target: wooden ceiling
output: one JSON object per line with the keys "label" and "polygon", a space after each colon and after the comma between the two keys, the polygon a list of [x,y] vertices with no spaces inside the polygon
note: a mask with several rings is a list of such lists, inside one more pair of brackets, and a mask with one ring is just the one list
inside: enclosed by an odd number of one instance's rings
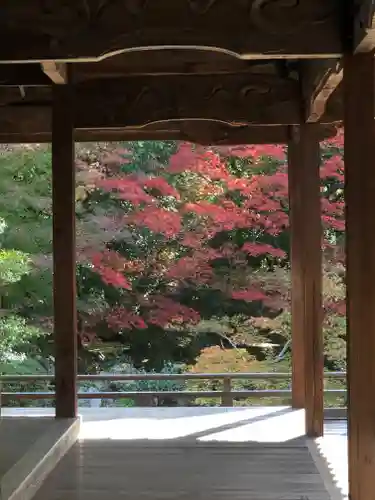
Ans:
{"label": "wooden ceiling", "polygon": [[321,123],[323,138],[333,132],[331,126],[342,119],[341,88],[342,71],[341,58],[347,50],[368,51],[375,48],[373,1],[369,0],[2,0],[0,21],[0,142],[47,141],[51,136],[52,90],[54,85],[73,85],[75,94],[75,123],[77,140],[164,139],[180,139],[209,144],[284,142],[288,139],[288,126],[308,121]]}

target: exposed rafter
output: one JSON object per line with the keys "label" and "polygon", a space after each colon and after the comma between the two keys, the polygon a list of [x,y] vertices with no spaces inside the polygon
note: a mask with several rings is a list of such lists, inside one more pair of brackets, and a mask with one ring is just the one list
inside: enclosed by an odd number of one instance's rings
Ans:
{"label": "exposed rafter", "polygon": [[56,60],[63,62],[78,60],[84,61],[101,59],[119,53],[136,49],[147,50],[158,48],[185,47],[226,52],[245,59],[338,57],[342,52],[342,41],[340,35],[340,3],[335,0],[322,0],[291,2],[263,0],[233,0],[229,1],[209,0],[160,0],[156,1],[136,0],[116,2],[105,0],[100,2],[96,0],[57,2],[24,1],[3,0],[0,21],[0,62],[16,62]]}

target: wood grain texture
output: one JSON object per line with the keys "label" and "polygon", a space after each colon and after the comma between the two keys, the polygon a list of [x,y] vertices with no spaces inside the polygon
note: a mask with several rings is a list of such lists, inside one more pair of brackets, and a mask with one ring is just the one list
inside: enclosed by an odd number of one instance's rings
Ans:
{"label": "wood grain texture", "polygon": [[76,268],[75,229],[75,165],[73,128],[74,130],[74,97],[71,85],[53,85],[52,159],[52,172],[53,238],[53,276],[55,371],[56,417],[62,417],[73,418],[77,416],[77,330],[76,307]]}
{"label": "wood grain texture", "polygon": [[323,364],[322,299],[322,268],[321,245],[322,233],[320,199],[320,178],[319,174],[320,158],[319,144],[316,126],[312,124],[305,124],[291,129],[291,137],[288,147],[288,162],[291,238],[292,296],[292,366],[293,374],[292,381],[293,403],[295,407],[304,407],[306,418],[306,434],[315,437],[323,434]]}
{"label": "wood grain texture", "polygon": [[64,84],[68,83],[67,78],[67,65],[63,63],[57,63],[53,61],[45,61],[41,63],[41,65],[43,71],[50,79],[54,84]]}
{"label": "wood grain texture", "polygon": [[[98,126],[102,128],[131,127],[141,127],[148,124],[176,120],[209,119],[228,123],[262,125],[292,124],[299,122],[299,84],[296,78],[250,72],[246,73],[214,75],[169,75],[141,77],[116,78],[101,80],[91,80],[75,85],[76,101],[76,128],[92,128]],[[4,88],[0,89],[0,102],[22,108],[26,117],[32,115],[39,120],[47,119],[52,97],[50,87],[45,87],[25,89],[23,95],[17,87]],[[11,120],[12,109],[8,109],[8,120]]]}
{"label": "wood grain texture", "polygon": [[347,255],[346,264],[347,306],[347,333],[348,383],[349,497],[355,500],[375,500],[375,399],[371,396],[375,382],[375,307],[375,235],[372,229],[375,213],[375,173],[372,159],[374,147],[374,122],[375,78],[373,53],[368,54],[348,55],[344,58],[345,134],[345,165],[346,233]]}
{"label": "wood grain texture", "polygon": [[342,45],[340,35],[340,3],[335,0],[319,0],[298,2],[261,0],[233,0],[229,2],[218,0],[123,0],[119,1],[75,0],[47,2],[39,0],[30,0],[26,2],[3,0],[2,5],[2,15],[0,19],[0,31],[3,42],[0,46],[0,61],[84,60],[96,60],[124,51],[137,49],[141,51],[159,47],[194,47],[200,49],[226,52],[242,58],[333,57],[342,54]]}
{"label": "wood grain texture", "polygon": [[352,14],[352,24],[347,26],[347,33],[350,37],[351,44],[347,48],[352,50],[355,53],[363,53],[375,50],[375,4],[373,0],[352,0],[348,2],[349,8],[348,15]]}
{"label": "wood grain texture", "polygon": [[318,60],[304,61],[300,63],[300,78],[302,91],[303,107],[303,121],[310,123],[314,123],[319,121],[326,111],[327,102],[340,84],[343,77],[343,69],[341,60],[334,59],[323,61]]}
{"label": "wood grain texture", "polygon": [[105,496],[114,500],[123,499],[187,499],[230,499],[265,500],[278,499],[299,500],[304,497],[313,500],[329,500],[329,496],[306,445],[305,438],[282,444],[278,443],[255,445],[248,443],[238,444],[167,443],[134,443],[119,441],[84,441],[75,445],[58,466],[35,496],[35,500],[89,499],[98,500]]}
{"label": "wood grain texture", "polygon": [[[287,143],[289,138],[288,127],[284,126],[242,126],[236,127],[211,121],[190,121],[186,122],[172,122],[150,126],[139,129],[121,127],[114,129],[97,128],[89,129],[75,129],[74,134],[75,141],[80,142],[155,140],[177,140],[186,141],[203,145],[215,145],[220,146],[250,144],[262,144]],[[19,120],[6,127],[6,121],[2,122],[0,113],[0,143],[50,143],[52,136],[49,125],[45,123],[43,127],[34,129],[36,122]],[[337,127],[328,125],[319,127],[319,132],[321,140],[336,136]],[[22,113],[18,116],[22,118]]]}

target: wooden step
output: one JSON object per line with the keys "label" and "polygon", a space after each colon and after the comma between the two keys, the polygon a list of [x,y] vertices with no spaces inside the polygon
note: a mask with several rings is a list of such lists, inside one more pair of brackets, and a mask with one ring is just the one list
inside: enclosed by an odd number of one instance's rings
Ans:
{"label": "wooden step", "polygon": [[77,440],[80,427],[80,419],[57,419],[45,417],[38,418],[30,417],[10,417],[0,419],[0,500],[30,500],[56,465]]}

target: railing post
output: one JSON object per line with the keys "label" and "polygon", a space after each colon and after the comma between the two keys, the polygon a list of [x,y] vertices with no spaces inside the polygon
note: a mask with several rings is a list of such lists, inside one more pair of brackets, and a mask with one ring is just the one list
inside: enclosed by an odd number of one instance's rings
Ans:
{"label": "railing post", "polygon": [[136,406],[141,407],[151,407],[155,406],[154,402],[154,398],[152,394],[150,395],[144,394],[140,394],[135,397],[135,402]]}
{"label": "railing post", "polygon": [[233,405],[233,398],[231,393],[232,389],[232,383],[231,378],[227,377],[226,376],[223,380],[223,389],[224,395],[223,393],[222,399],[221,406],[226,407],[232,407]]}

